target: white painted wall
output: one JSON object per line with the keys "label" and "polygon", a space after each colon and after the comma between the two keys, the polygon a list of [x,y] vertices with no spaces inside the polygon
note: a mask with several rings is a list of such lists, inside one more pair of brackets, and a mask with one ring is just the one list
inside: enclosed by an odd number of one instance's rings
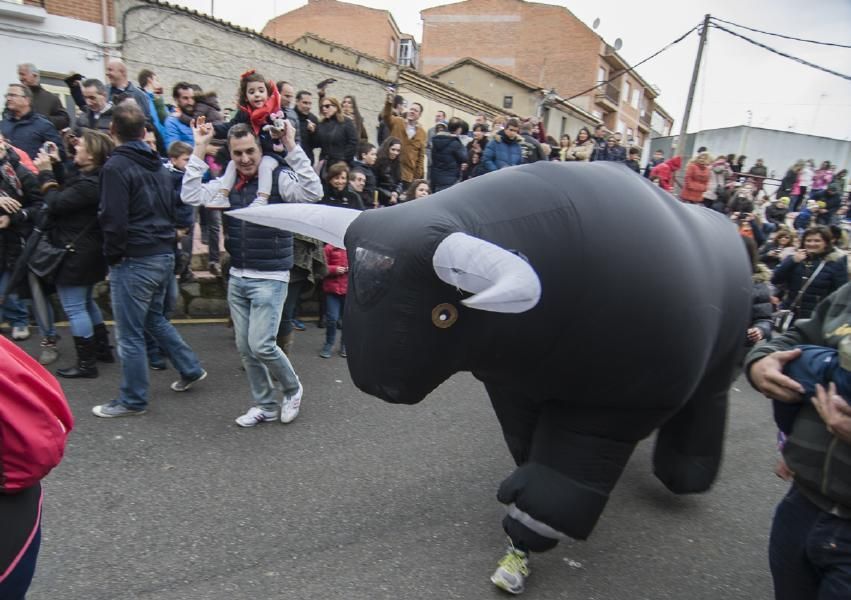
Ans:
{"label": "white painted wall", "polygon": [[[4,91],[8,84],[17,82],[17,65],[24,62],[34,63],[42,72],[50,71],[65,74],[77,72],[89,77],[104,79],[102,28],[100,24],[48,14],[44,9],[0,1],[0,82]],[[109,42],[115,42],[115,28],[108,27]],[[46,86],[52,91],[58,91],[52,87]]]}

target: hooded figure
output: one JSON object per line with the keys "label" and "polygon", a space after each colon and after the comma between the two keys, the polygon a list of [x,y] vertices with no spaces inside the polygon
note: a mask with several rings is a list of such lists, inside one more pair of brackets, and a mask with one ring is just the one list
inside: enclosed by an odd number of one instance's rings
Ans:
{"label": "hooded figure", "polygon": [[673,192],[673,185],[675,172],[680,169],[683,159],[679,156],[674,156],[652,169],[650,174],[651,178],[658,177],[660,181],[660,186],[665,190],[669,192]]}

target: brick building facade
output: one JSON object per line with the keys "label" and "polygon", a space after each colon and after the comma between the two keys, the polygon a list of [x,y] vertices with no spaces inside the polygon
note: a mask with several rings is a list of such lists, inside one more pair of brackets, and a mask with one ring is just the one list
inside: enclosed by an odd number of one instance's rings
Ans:
{"label": "brick building facade", "polygon": [[[416,66],[416,45],[412,36],[401,32],[389,11],[376,9],[337,0],[308,0],[308,4],[271,19],[262,30],[263,34],[286,43],[293,42],[306,33],[311,33],[341,45],[356,49],[367,54],[392,63],[401,62],[407,66]],[[414,63],[410,63],[412,55]]]}
{"label": "brick building facade", "polygon": [[[43,8],[52,15],[87,21],[99,24],[103,22],[102,0],[23,0],[24,5]],[[114,26],[114,4],[113,0],[107,0],[106,4],[107,14],[107,25]]]}
{"label": "brick building facade", "polygon": [[600,82],[610,79],[628,66],[612,47],[566,8],[518,0],[468,0],[422,10],[423,34],[420,56],[421,69],[428,74],[468,56],[547,89],[554,88],[558,94],[591,113],[613,131],[621,131],[626,139],[632,138],[635,145],[643,146],[650,131],[654,100],[659,94],[636,73],[626,74],[593,91],[582,93]]}

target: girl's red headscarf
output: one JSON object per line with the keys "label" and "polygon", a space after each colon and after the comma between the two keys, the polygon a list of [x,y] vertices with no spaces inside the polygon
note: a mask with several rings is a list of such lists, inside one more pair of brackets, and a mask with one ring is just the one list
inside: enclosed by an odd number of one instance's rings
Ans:
{"label": "girl's red headscarf", "polygon": [[[249,115],[250,121],[255,134],[259,135],[262,128],[266,124],[270,115],[281,111],[280,98],[279,92],[273,81],[267,81],[267,88],[271,87],[272,92],[263,106],[259,108],[254,108],[249,105],[241,105],[240,109]],[[252,70],[245,73],[240,77],[245,77],[255,72]]]}

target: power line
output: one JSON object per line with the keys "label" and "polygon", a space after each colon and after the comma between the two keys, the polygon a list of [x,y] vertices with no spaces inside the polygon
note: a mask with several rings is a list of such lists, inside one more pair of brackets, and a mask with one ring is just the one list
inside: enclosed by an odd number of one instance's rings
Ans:
{"label": "power line", "polygon": [[622,70],[607,80],[601,82],[590,88],[572,96],[564,100],[568,101],[584,95],[592,91],[617,79],[627,73],[631,72],[641,65],[655,57],[671,47],[682,41],[692,33],[698,29],[701,25],[697,25],[684,34],[656,52],[627,69]]}
{"label": "power line", "polygon": [[766,50],[808,66],[847,80],[851,80],[851,76],[837,72],[822,66],[811,63],[805,60],[780,51],[724,27],[713,22],[712,26],[718,29],[740,38]]}
{"label": "power line", "polygon": [[851,48],[851,46],[842,44],[821,41],[794,37],[782,34],[760,30],[721,19],[717,17],[712,17],[711,20],[723,23],[758,33],[801,42],[844,48]]}

